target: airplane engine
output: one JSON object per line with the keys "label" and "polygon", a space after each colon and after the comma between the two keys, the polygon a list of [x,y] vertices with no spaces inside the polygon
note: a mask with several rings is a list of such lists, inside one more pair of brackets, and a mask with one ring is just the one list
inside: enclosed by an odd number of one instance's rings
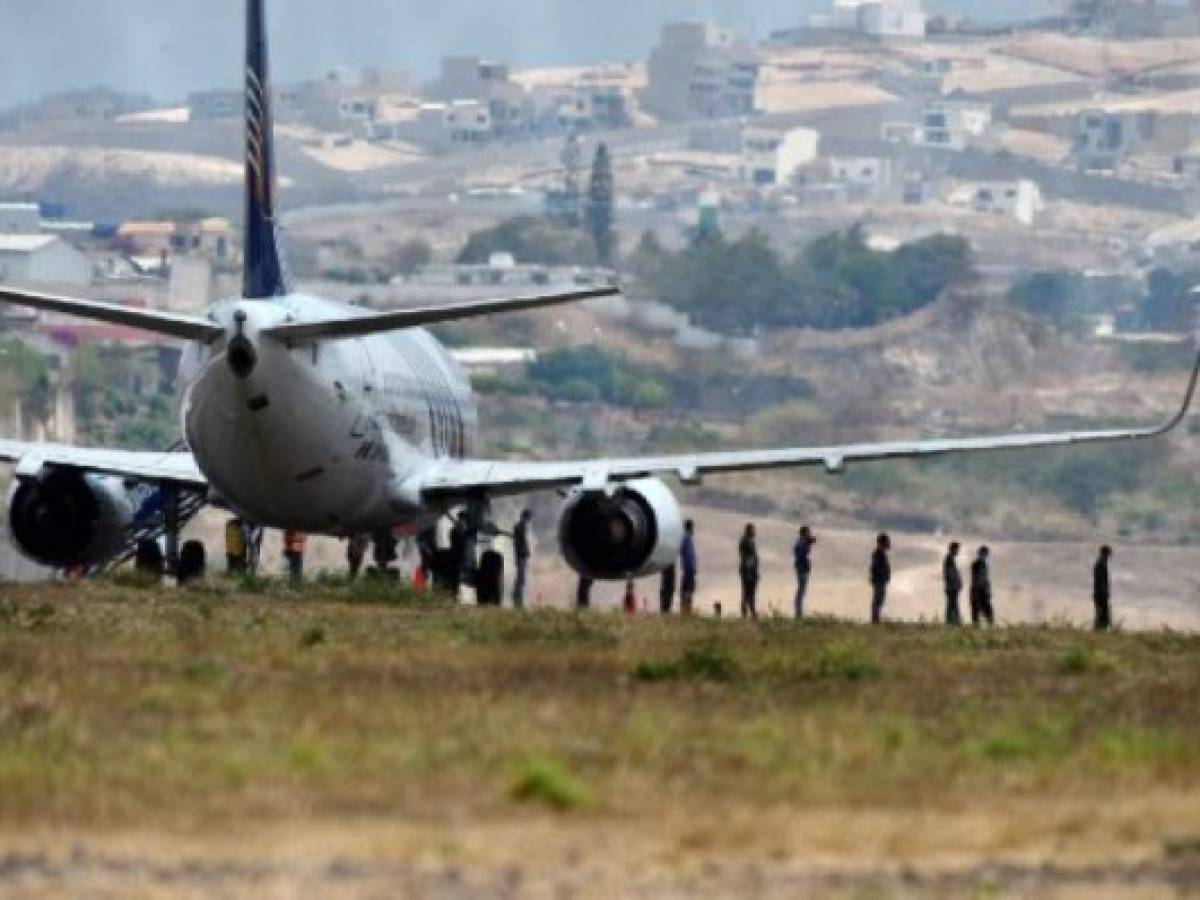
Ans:
{"label": "airplane engine", "polygon": [[661,572],[677,560],[683,540],[683,520],[677,500],[667,486],[659,480],[647,479],[627,483],[618,488],[612,496],[597,492],[579,492],[568,501],[560,521],[559,538],[563,556],[578,574],[598,580],[622,580]]}
{"label": "airplane engine", "polygon": [[138,506],[132,494],[120,478],[81,473],[68,469],[56,469],[40,479],[25,479],[14,483],[9,499],[9,528],[14,545],[30,560],[51,568],[100,565],[114,558],[123,548],[129,526],[134,522]]}

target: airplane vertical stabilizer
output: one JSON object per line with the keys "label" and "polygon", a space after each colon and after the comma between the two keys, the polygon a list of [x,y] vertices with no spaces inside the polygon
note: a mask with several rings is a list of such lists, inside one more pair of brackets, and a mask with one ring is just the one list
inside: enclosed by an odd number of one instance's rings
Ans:
{"label": "airplane vertical stabilizer", "polygon": [[265,0],[247,0],[246,92],[245,97],[246,141],[246,201],[243,296],[247,299],[266,299],[284,295],[289,292],[276,221],[274,135]]}

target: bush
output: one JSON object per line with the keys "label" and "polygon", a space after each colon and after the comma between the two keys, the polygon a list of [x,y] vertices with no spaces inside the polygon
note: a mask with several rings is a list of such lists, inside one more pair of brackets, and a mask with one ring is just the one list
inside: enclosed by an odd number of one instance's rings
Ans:
{"label": "bush", "polygon": [[716,639],[709,639],[688,647],[677,659],[666,661],[644,661],[637,666],[633,674],[638,681],[655,682],[678,680],[691,680],[725,682],[736,680],[741,675],[741,667],[725,644]]}
{"label": "bush", "polygon": [[471,234],[458,259],[459,264],[486,264],[494,253],[510,253],[520,263],[550,266],[569,265],[591,266],[596,262],[595,249],[586,235],[579,231],[562,228],[547,220],[536,217],[526,216],[507,220],[494,227]]}
{"label": "bush", "polygon": [[1116,668],[1118,664],[1117,659],[1111,655],[1082,644],[1076,644],[1066,648],[1058,657],[1057,668],[1059,673],[1065,675],[1080,675],[1095,671],[1110,671]]}
{"label": "bush", "polygon": [[732,241],[718,232],[697,234],[689,248],[675,256],[659,250],[639,255],[639,262],[653,291],[665,302],[689,314],[700,325],[720,332],[746,334],[765,327],[805,327],[828,329],[864,327],[909,314],[937,300],[947,288],[968,284],[974,276],[970,245],[962,238],[940,235],[903,246],[895,252],[877,252],[868,246],[864,229],[858,225],[844,232],[833,232],[814,241],[788,261],[775,250],[764,233],[752,230]]}
{"label": "bush", "polygon": [[553,758],[539,755],[527,758],[520,763],[509,790],[510,796],[515,800],[523,802],[538,802],[560,812],[570,811],[587,805],[590,801],[590,794],[586,787],[568,768],[565,764]]}
{"label": "bush", "polygon": [[838,640],[825,645],[818,656],[814,671],[815,676],[822,679],[856,682],[875,680],[882,676],[882,669],[872,648],[864,642],[857,640]]}

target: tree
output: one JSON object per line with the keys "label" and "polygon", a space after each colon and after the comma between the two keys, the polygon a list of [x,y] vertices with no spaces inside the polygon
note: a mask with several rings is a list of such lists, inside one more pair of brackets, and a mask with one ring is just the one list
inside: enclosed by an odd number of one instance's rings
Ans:
{"label": "tree", "polygon": [[429,242],[421,238],[415,238],[409,240],[397,247],[393,255],[392,264],[396,273],[405,276],[411,275],[428,265],[433,259],[433,250]]}
{"label": "tree", "polygon": [[580,231],[563,229],[544,219],[531,216],[522,216],[505,221],[491,228],[471,234],[457,261],[461,264],[486,264],[494,253],[510,252],[518,262],[545,266],[570,265],[593,265],[596,260],[590,241]]}
{"label": "tree", "polygon": [[1172,332],[1186,330],[1191,326],[1194,314],[1194,303],[1190,291],[1197,282],[1197,272],[1178,273],[1162,268],[1156,268],[1150,273],[1148,281],[1148,294],[1141,307],[1141,324],[1146,330]]}
{"label": "tree", "polygon": [[1008,295],[1010,302],[1030,313],[1049,319],[1061,330],[1077,330],[1082,327],[1087,308],[1086,287],[1083,276],[1071,271],[1058,270],[1037,272],[1023,279],[1013,286]]}
{"label": "tree", "polygon": [[614,261],[616,242],[614,226],[614,195],[615,189],[611,158],[606,144],[602,142],[595,153],[586,204],[586,225],[594,246],[598,263],[610,267]]}

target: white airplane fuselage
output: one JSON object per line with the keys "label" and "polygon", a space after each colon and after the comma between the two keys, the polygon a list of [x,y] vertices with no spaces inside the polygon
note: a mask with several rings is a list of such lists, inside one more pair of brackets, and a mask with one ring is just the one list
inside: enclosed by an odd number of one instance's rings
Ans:
{"label": "white airplane fuselage", "polygon": [[470,384],[461,367],[425,329],[414,329],[363,338],[325,340],[292,347],[258,335],[262,329],[277,325],[365,314],[356,308],[295,293],[269,301],[226,301],[211,308],[209,317],[235,334],[239,329],[254,353],[251,370],[238,373],[229,361],[230,338],[211,346],[189,345],[181,368],[183,429],[197,463],[219,500],[248,519],[266,526],[299,528],[312,533],[344,535],[397,526],[426,524],[437,511],[426,509],[410,482],[442,458],[462,459],[474,451],[478,418]]}

